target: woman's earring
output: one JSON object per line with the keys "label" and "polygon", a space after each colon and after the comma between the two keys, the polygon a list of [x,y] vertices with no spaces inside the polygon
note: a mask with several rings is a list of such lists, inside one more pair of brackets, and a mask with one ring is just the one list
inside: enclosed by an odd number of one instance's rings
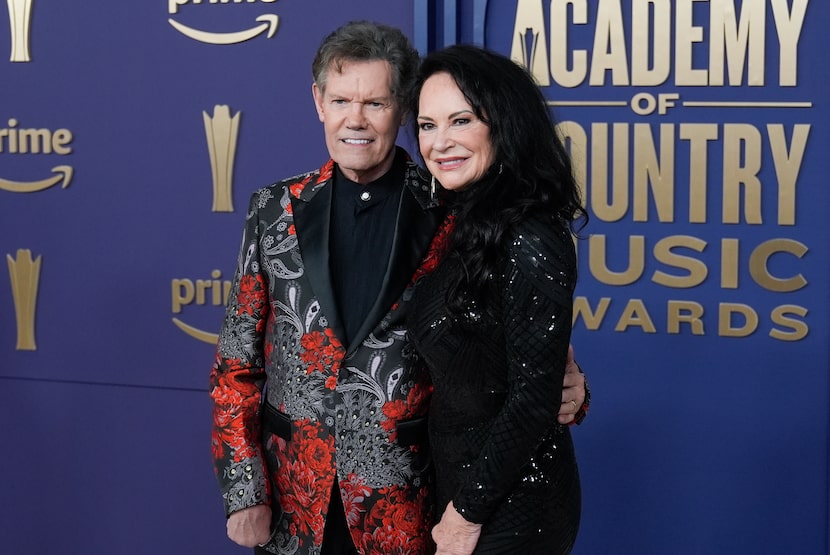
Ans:
{"label": "woman's earring", "polygon": [[434,175],[431,177],[430,188],[430,196],[431,200],[434,200],[436,196],[436,181]]}
{"label": "woman's earring", "polygon": [[499,166],[498,175],[501,175],[503,170],[503,163],[500,163]]}

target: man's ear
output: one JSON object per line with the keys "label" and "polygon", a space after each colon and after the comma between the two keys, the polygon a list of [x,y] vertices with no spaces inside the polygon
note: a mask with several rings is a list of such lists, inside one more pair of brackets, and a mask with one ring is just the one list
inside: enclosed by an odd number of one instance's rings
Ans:
{"label": "man's ear", "polygon": [[323,106],[323,92],[319,88],[316,83],[312,83],[312,94],[315,106],[320,122],[325,122],[325,116]]}

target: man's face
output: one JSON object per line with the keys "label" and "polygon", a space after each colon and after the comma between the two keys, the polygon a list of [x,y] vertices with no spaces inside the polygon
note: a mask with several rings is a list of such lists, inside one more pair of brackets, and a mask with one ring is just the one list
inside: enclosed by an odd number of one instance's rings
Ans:
{"label": "man's face", "polygon": [[391,67],[387,61],[345,61],[339,73],[333,66],[328,69],[324,91],[314,84],[312,90],[319,119],[323,122],[327,147],[330,155],[347,178],[359,183],[368,183],[380,177],[390,169],[394,158],[394,147],[399,128],[402,124],[403,111],[391,91]]}

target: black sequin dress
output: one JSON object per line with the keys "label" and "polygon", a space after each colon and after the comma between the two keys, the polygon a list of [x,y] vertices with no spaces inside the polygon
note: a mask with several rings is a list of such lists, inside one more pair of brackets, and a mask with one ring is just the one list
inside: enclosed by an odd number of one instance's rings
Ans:
{"label": "black sequin dress", "polygon": [[563,554],[571,551],[578,529],[580,514],[580,486],[570,429],[557,423],[565,363],[570,337],[573,293],[576,277],[576,261],[571,235],[564,223],[532,216],[513,231],[500,274],[491,280],[486,303],[467,301],[462,316],[452,317],[447,311],[445,297],[453,276],[462,269],[458,258],[448,255],[432,273],[419,280],[408,323],[410,337],[431,370],[434,387],[429,419],[430,446],[436,470],[439,516],[451,501],[467,520],[484,524],[475,554]]}

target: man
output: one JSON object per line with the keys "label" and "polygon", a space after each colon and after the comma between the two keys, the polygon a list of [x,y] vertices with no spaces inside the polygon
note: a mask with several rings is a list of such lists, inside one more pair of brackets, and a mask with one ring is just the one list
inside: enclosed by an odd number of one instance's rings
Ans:
{"label": "man", "polygon": [[[406,95],[419,58],[399,29],[359,21],[343,26],[325,39],[313,62],[313,97],[332,159],[317,171],[290,178],[254,193],[249,209],[237,269],[211,377],[211,396],[214,402],[213,453],[228,517],[228,535],[233,541],[261,553],[384,554],[422,554],[431,552],[432,478],[426,436],[426,418],[431,388],[427,371],[406,340],[405,327],[406,309],[416,277],[432,269],[446,235],[442,233],[443,209],[431,196],[424,175],[394,143],[405,118]],[[576,370],[566,375],[561,421],[570,422],[585,398],[584,379]]]}

